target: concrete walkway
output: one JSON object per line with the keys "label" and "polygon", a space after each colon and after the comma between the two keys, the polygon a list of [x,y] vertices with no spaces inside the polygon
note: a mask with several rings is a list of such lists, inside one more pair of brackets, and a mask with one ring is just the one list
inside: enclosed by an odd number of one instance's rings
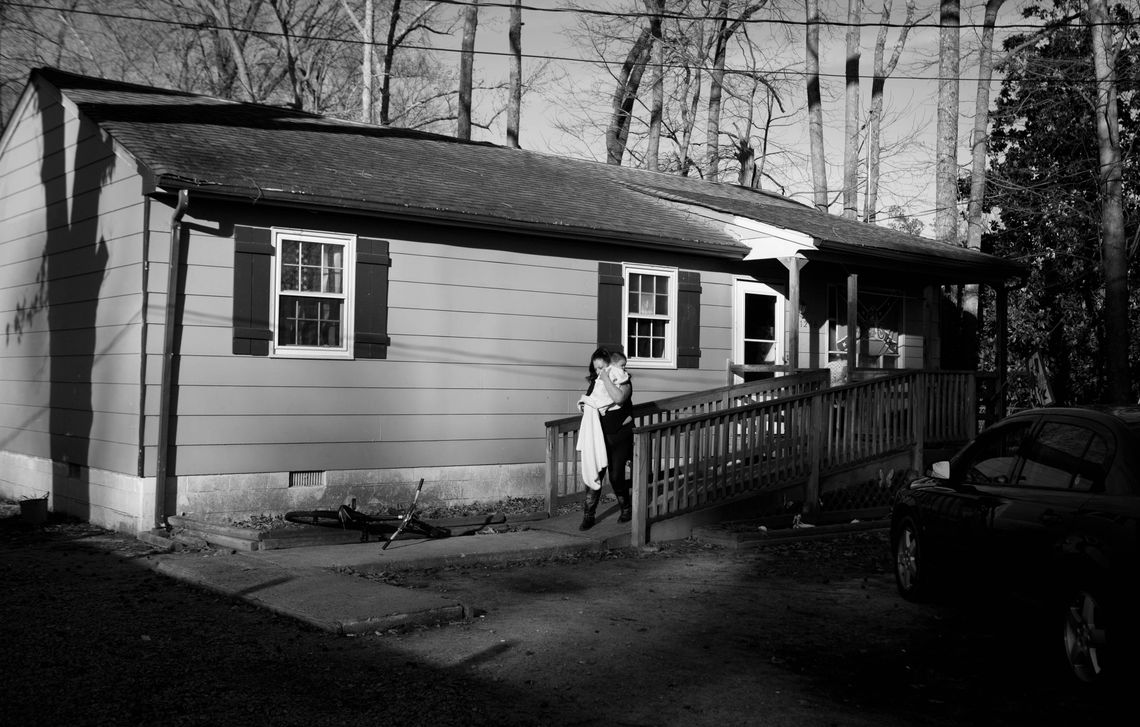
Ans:
{"label": "concrete walkway", "polygon": [[337,572],[350,569],[358,573],[378,573],[456,565],[542,558],[629,546],[630,525],[617,523],[617,505],[600,508],[598,524],[589,531],[579,532],[580,512],[524,524],[527,529],[491,535],[474,535],[435,540],[415,539],[395,541],[385,550],[379,542],[313,546],[250,552],[216,550],[206,553],[170,553],[149,559],[156,570],[169,576],[221,594],[227,595],[336,634],[366,633],[404,626],[443,623],[471,616],[480,605],[457,602],[449,597],[394,586]]}

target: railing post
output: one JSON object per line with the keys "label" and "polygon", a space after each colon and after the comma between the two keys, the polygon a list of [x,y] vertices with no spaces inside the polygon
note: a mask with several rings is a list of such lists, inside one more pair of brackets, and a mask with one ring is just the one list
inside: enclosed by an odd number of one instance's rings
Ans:
{"label": "railing post", "polygon": [[548,426],[546,433],[546,442],[545,465],[548,495],[547,500],[547,512],[549,516],[553,517],[555,509],[555,504],[558,500],[558,476],[557,461],[555,453],[559,436],[557,427]]}
{"label": "railing post", "polygon": [[631,504],[633,517],[631,523],[631,546],[639,547],[648,543],[648,491],[649,459],[647,449],[648,435],[635,433],[632,465]]}
{"label": "railing post", "polygon": [[912,422],[912,433],[913,445],[911,463],[913,469],[920,474],[924,472],[925,456],[925,445],[927,420],[928,374],[924,371],[917,373],[912,382],[911,400]]}
{"label": "railing post", "polygon": [[977,420],[978,416],[977,397],[977,382],[975,373],[968,373],[966,384],[967,389],[965,397],[970,415],[967,421],[966,435],[967,441],[974,439],[977,434]]}
{"label": "railing post", "polygon": [[812,515],[819,511],[821,456],[822,451],[821,442],[826,424],[823,409],[823,395],[819,392],[815,392],[811,397],[810,401],[807,443],[808,447],[807,457],[810,469],[805,487],[804,510],[804,515]]}

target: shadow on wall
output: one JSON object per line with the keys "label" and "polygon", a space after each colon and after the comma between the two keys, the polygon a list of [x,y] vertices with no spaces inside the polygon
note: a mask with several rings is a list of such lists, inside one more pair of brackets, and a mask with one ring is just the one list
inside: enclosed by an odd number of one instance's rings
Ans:
{"label": "shadow on wall", "polygon": [[116,158],[110,144],[92,122],[81,120],[70,170],[67,163],[66,115],[54,94],[41,94],[40,103],[44,147],[41,168],[41,180],[45,195],[45,220],[46,300],[50,364],[49,456],[53,463],[52,493],[53,507],[89,521],[91,507],[89,487],[85,472],[97,456],[92,439],[93,409],[92,388],[96,350],[96,316],[109,256],[106,243],[100,234],[100,202],[103,186],[111,176]]}

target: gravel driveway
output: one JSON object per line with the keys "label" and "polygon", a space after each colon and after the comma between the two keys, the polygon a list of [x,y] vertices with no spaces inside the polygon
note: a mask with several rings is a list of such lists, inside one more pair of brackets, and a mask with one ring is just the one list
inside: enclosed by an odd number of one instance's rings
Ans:
{"label": "gravel driveway", "polygon": [[[632,551],[543,562],[382,574],[387,582],[459,595],[484,611],[470,622],[351,638],[336,637],[167,579],[146,567],[151,550],[136,540],[81,524],[57,522],[32,530],[0,509],[0,571],[7,582],[0,593],[0,671],[5,687],[5,722],[23,725],[719,725],[909,725],[1114,723],[1113,706],[1058,679],[1051,652],[1034,639],[1041,625],[1013,601],[917,607],[895,596],[882,532],[872,531],[737,554],[688,541],[645,552]],[[213,557],[209,550],[178,557]]]}

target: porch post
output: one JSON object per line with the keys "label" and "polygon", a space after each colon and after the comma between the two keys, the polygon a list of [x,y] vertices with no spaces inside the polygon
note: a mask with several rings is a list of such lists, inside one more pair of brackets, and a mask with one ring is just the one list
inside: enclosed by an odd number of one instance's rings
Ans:
{"label": "porch post", "polygon": [[933,285],[925,285],[923,289],[922,327],[923,335],[923,345],[922,366],[925,371],[934,370],[937,366],[934,351],[934,342],[939,338],[936,334],[934,323],[935,289]]}
{"label": "porch post", "polygon": [[858,302],[858,273],[849,273],[847,279],[847,373],[846,380],[848,384],[853,381],[858,358],[857,316]]}
{"label": "porch post", "polygon": [[785,362],[790,369],[794,370],[799,368],[799,347],[800,271],[808,261],[802,257],[787,257],[778,259],[788,270],[788,293],[785,311]]}
{"label": "porch post", "polygon": [[996,309],[995,322],[997,337],[995,349],[995,364],[997,380],[996,386],[997,394],[994,414],[997,419],[1003,418],[1006,413],[1007,358],[1008,324],[1008,294],[1003,280],[995,286],[996,298]]}

